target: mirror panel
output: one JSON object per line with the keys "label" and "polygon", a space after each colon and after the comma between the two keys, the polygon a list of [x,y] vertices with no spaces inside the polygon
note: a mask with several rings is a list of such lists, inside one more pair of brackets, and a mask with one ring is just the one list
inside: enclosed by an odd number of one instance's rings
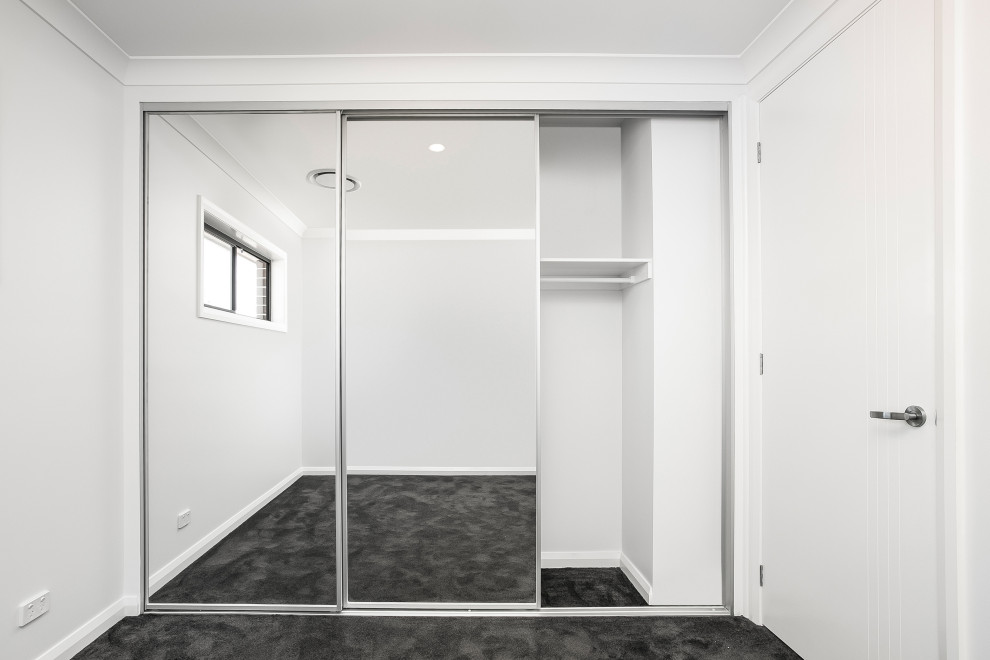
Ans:
{"label": "mirror panel", "polygon": [[346,174],[360,181],[360,188],[345,198],[344,291],[344,430],[347,473],[347,603],[358,607],[397,603],[428,603],[435,607],[498,603],[520,607],[537,606],[536,484],[538,262],[537,258],[535,124],[532,119],[349,119],[346,123]]}
{"label": "mirror panel", "polygon": [[154,114],[148,117],[146,438],[148,591],[150,604],[296,604],[333,606],[336,602],[335,427],[335,193],[307,182],[307,172],[336,163],[336,114]]}

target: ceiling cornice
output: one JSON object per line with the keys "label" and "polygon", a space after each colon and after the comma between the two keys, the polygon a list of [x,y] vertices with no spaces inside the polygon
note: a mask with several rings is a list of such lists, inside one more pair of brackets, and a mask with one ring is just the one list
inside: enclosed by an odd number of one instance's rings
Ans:
{"label": "ceiling cornice", "polygon": [[796,39],[826,12],[838,0],[792,0],[739,56],[748,80],[752,80]]}
{"label": "ceiling cornice", "polygon": [[[761,101],[807,63],[818,53],[882,0],[808,0],[787,17],[782,15],[765,37],[767,41],[758,45],[759,52],[744,54],[743,63],[748,79],[749,93],[756,101]],[[772,41],[774,46],[767,46]]]}
{"label": "ceiling cornice", "polygon": [[122,49],[84,15],[69,0],[21,0],[25,5],[77,47],[116,80],[125,85],[131,59]]}
{"label": "ceiling cornice", "polygon": [[863,5],[868,0],[792,0],[740,55],[711,57],[667,55],[545,54],[342,55],[290,57],[130,57],[69,0],[20,0],[122,84],[131,86],[236,85],[379,85],[500,83],[505,84],[686,85],[747,85],[778,64],[779,56],[796,42],[813,42],[816,29],[832,11],[835,5]]}

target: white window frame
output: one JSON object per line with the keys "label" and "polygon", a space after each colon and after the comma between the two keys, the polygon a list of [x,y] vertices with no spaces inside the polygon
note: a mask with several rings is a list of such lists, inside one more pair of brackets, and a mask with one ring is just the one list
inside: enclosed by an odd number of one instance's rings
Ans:
{"label": "white window frame", "polygon": [[[288,328],[287,311],[287,255],[285,251],[204,197],[199,194],[197,201],[197,316],[201,318],[286,333]],[[203,254],[204,226],[207,222],[207,214],[211,217],[210,225],[248,245],[270,260],[269,283],[269,320],[255,318],[209,307],[204,304],[204,279]]]}

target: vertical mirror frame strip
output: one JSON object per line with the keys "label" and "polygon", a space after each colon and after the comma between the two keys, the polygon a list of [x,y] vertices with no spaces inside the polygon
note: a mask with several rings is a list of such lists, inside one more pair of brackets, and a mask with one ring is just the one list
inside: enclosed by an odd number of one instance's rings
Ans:
{"label": "vertical mirror frame strip", "polygon": [[735,436],[736,411],[735,406],[735,349],[733,330],[735,326],[734,292],[734,239],[731,218],[732,199],[731,158],[731,123],[727,115],[719,118],[720,136],[721,176],[720,188],[722,211],[721,231],[722,235],[722,366],[723,433],[722,442],[722,604],[730,613],[734,610],[735,550],[734,528],[735,524],[735,467],[736,463]]}
{"label": "vertical mirror frame strip", "polygon": [[141,495],[140,510],[140,533],[141,563],[139,593],[139,604],[140,614],[144,614],[150,602],[150,544],[148,522],[149,493],[148,482],[148,422],[147,418],[148,400],[148,251],[150,144],[150,136],[149,125],[152,114],[142,109],[141,116],[141,137],[142,153],[140,238],[140,351],[139,366],[141,389],[139,400],[139,463],[140,467],[139,486]]}
{"label": "vertical mirror frame strip", "polygon": [[541,439],[541,394],[542,372],[541,364],[542,324],[541,319],[542,307],[541,268],[541,182],[540,137],[541,118],[538,114],[533,117],[534,127],[535,185],[535,216],[534,220],[535,232],[534,278],[535,294],[535,334],[536,350],[535,359],[536,363],[535,378],[535,424],[536,513],[535,548],[536,554],[535,605],[538,610],[542,607],[542,564],[541,467],[542,452]]}
{"label": "vertical mirror frame strip", "polygon": [[346,207],[344,191],[346,157],[346,115],[338,111],[337,122],[336,199],[337,203],[336,235],[337,257],[337,304],[336,308],[337,322],[336,362],[337,374],[337,454],[336,477],[337,499],[337,583],[338,591],[337,602],[339,612],[349,607],[348,587],[347,500],[346,418],[345,359],[346,335],[345,330],[345,313],[346,299],[345,276],[346,253],[345,246],[345,217]]}
{"label": "vertical mirror frame strip", "polygon": [[346,490],[343,486],[346,479],[343,436],[344,393],[343,386],[343,339],[343,229],[344,182],[343,167],[343,119],[341,111],[335,113],[336,160],[335,209],[336,216],[335,229],[335,258],[337,267],[335,293],[335,338],[334,345],[337,349],[334,362],[336,391],[335,402],[335,482],[336,498],[335,515],[336,533],[335,537],[336,589],[336,609],[339,613],[344,607],[346,591],[346,571],[344,550],[346,546],[344,537],[346,533],[343,514],[346,504]]}

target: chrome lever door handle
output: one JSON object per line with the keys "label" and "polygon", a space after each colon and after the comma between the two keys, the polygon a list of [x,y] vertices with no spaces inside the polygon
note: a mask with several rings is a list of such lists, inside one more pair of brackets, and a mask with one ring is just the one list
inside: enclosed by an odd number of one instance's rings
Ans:
{"label": "chrome lever door handle", "polygon": [[909,406],[903,413],[876,411],[869,411],[870,418],[879,419],[898,420],[907,422],[907,424],[913,427],[921,427],[927,422],[927,416],[923,408],[919,406]]}

